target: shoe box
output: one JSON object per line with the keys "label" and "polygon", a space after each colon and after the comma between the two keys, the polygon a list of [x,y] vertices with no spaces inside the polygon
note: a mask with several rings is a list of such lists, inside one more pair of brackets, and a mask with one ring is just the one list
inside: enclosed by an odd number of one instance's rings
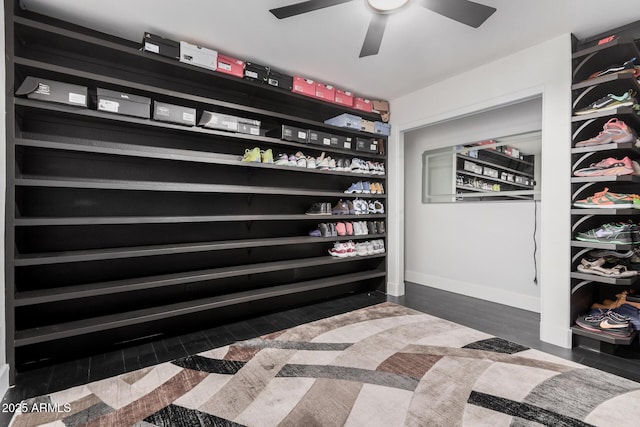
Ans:
{"label": "shoe box", "polygon": [[203,113],[199,120],[198,125],[206,128],[217,129],[236,132],[238,131],[238,118],[235,116],[213,112],[207,111],[203,111]]}
{"label": "shoe box", "polygon": [[361,120],[360,130],[364,132],[373,133],[374,133],[375,129],[375,123],[372,121],[364,119]]}
{"label": "shoe box", "polygon": [[142,43],[142,47],[144,51],[150,52],[174,59],[180,59],[180,44],[176,41],[168,39],[146,32],[145,32]]}
{"label": "shoe box", "polygon": [[388,123],[390,116],[390,107],[388,101],[374,100],[372,103],[372,112],[380,114],[382,122]]}
{"label": "shoe box", "polygon": [[270,69],[269,74],[267,80],[267,84],[284,90],[291,91],[293,87],[293,83],[294,79],[293,77],[277,71]]}
{"label": "shoe box", "polygon": [[378,151],[378,142],[374,139],[373,139],[356,138],[356,144],[355,149],[356,151],[367,152],[373,152],[377,153]]}
{"label": "shoe box", "polygon": [[317,82],[315,86],[315,97],[329,102],[334,102],[335,98],[335,88],[332,86],[323,84]]}
{"label": "shoe box", "polygon": [[88,87],[65,83],[52,80],[41,79],[36,77],[28,76],[25,79],[17,90],[15,94],[19,96],[27,96],[27,98],[49,102],[60,103],[74,106],[78,106],[87,108],[87,95]]}
{"label": "shoe box", "polygon": [[499,175],[499,174],[498,170],[485,166],[483,169],[482,175],[497,179]]}
{"label": "shoe box", "polygon": [[464,170],[478,174],[482,174],[483,168],[482,166],[470,161],[466,160],[465,159],[463,166]]}
{"label": "shoe box", "polygon": [[194,45],[187,42],[181,41],[179,45],[180,47],[180,62],[185,63],[215,71],[217,67],[218,57],[217,51],[203,47]]}
{"label": "shoe box", "polygon": [[331,144],[329,144],[333,147],[346,149],[351,150],[354,148],[353,142],[354,144],[353,138],[340,135],[333,135],[332,133],[331,138]]}
{"label": "shoe box", "polygon": [[358,116],[347,113],[342,113],[344,114],[325,120],[325,124],[333,125],[333,126],[350,128],[358,130],[361,130],[361,126],[362,118]]}
{"label": "shoe box", "polygon": [[268,78],[269,74],[269,67],[257,64],[250,62],[246,62],[244,70],[244,79],[261,83],[267,83]]}
{"label": "shoe box", "polygon": [[370,100],[359,97],[355,97],[354,99],[354,103],[353,108],[359,110],[367,112],[372,112],[372,104]]}
{"label": "shoe box", "polygon": [[515,178],[515,183],[529,186],[530,185],[534,185],[534,181],[528,177],[520,176],[516,175]]}
{"label": "shoe box", "polygon": [[500,177],[500,179],[504,181],[515,182],[515,179],[514,174],[505,172],[501,172]]}
{"label": "shoe box", "polygon": [[309,132],[308,130],[288,125],[283,125],[279,128],[274,129],[266,133],[267,136],[281,138],[279,139],[290,141],[304,143],[308,143],[308,136]]}
{"label": "shoe box", "polygon": [[354,98],[352,93],[347,91],[343,91],[338,89],[336,89],[334,99],[334,103],[346,106],[352,108],[353,106],[353,102]]}
{"label": "shoe box", "polygon": [[219,72],[235,76],[236,77],[243,78],[244,74],[244,69],[245,65],[244,61],[231,57],[226,55],[218,54],[217,65],[216,71]]}
{"label": "shoe box", "polygon": [[310,144],[320,145],[327,146],[331,146],[331,134],[319,131],[309,130],[309,135],[308,139]]}
{"label": "shoe box", "polygon": [[151,98],[110,90],[101,88],[97,88],[95,94],[91,96],[92,100],[98,111],[102,111],[148,119],[151,115],[150,111],[151,107]]}
{"label": "shoe box", "polygon": [[378,121],[374,121],[374,132],[372,133],[389,136],[390,134],[390,125],[387,123],[382,122]]}
{"label": "shoe box", "polygon": [[154,101],[154,108],[153,119],[157,121],[167,122],[189,126],[195,126],[196,110],[192,108],[177,105]]}
{"label": "shoe box", "polygon": [[316,82],[299,76],[294,76],[293,81],[293,86],[292,90],[293,92],[312,97],[316,97]]}
{"label": "shoe box", "polygon": [[258,120],[249,119],[245,118],[237,117],[238,131],[240,133],[253,135],[258,136],[260,135],[260,130],[261,122]]}

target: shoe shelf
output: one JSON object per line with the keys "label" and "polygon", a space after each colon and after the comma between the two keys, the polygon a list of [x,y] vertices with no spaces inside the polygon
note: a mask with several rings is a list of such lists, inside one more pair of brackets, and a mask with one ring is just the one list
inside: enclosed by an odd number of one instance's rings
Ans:
{"label": "shoe shelf", "polygon": [[640,155],[640,149],[637,142],[629,142],[627,143],[612,143],[592,146],[572,148],[571,151],[572,154],[578,154],[607,151],[617,150],[618,152],[622,152],[636,155]]}
{"label": "shoe shelf", "polygon": [[[199,85],[226,88],[221,93],[239,92],[245,95],[239,99],[253,98],[264,102],[269,108],[264,109],[265,113],[275,110],[287,103],[290,111],[309,111],[311,117],[321,116],[325,119],[346,112],[344,107],[273,87],[237,78],[221,73],[193,66],[140,50],[140,44],[114,37],[61,21],[26,12],[21,12],[24,16],[15,16],[13,21],[17,37],[26,48],[18,46],[16,57],[26,53],[49,60],[54,64],[58,64],[57,59],[59,55],[70,57],[68,61],[73,64],[77,72],[86,71],[88,67],[101,68],[97,60],[94,64],[71,60],[74,55],[83,58],[108,58],[109,63],[119,65],[109,73],[124,77],[132,83],[138,78],[144,81],[156,76],[162,77],[166,76],[186,82],[190,82],[192,87]],[[370,120],[380,120],[380,115],[357,110],[346,109]],[[246,107],[239,105],[237,111],[249,111]],[[31,46],[38,46],[40,50],[27,50]]]}
{"label": "shoe shelf", "polygon": [[158,224],[216,223],[221,222],[294,221],[305,221],[321,219],[346,220],[385,219],[387,214],[336,215],[314,216],[302,214],[283,215],[272,214],[268,215],[225,215],[179,216],[111,216],[89,217],[19,217],[14,219],[14,224],[18,227],[68,226],[115,225]]}
{"label": "shoe shelf", "polygon": [[[490,154],[502,158],[511,165],[512,164],[520,165],[524,170],[520,169],[520,170],[497,163],[486,160],[480,159],[462,154],[456,154],[457,158],[492,167],[498,168],[501,170],[533,178],[533,173],[527,169],[533,169],[533,164],[524,160],[516,159],[500,153],[496,152]],[[463,170],[458,169],[459,172],[466,172]]]}
{"label": "shoe shelf", "polygon": [[308,196],[336,198],[340,197],[349,198],[366,198],[385,199],[387,194],[347,194],[343,192],[327,191],[317,191],[309,189],[280,188],[257,186],[212,184],[167,182],[138,181],[105,179],[101,180],[72,178],[62,179],[47,179],[43,177],[25,176],[14,180],[15,187],[62,188],[108,190],[175,192],[216,193],[243,194],[268,194],[294,196]]}
{"label": "shoe shelf", "polygon": [[612,285],[629,286],[634,284],[638,281],[638,277],[618,278],[602,276],[592,274],[588,274],[579,272],[571,272],[571,278],[575,279],[584,280],[608,284]]}
{"label": "shoe shelf", "polygon": [[[327,253],[333,242],[386,240],[387,233],[351,236],[311,237],[308,232],[322,222],[387,220],[384,212],[359,215],[305,215],[311,205],[358,199],[387,203],[387,194],[344,194],[353,182],[387,183],[386,175],[347,170],[326,170],[240,161],[246,149],[272,150],[275,157],[300,151],[312,157],[357,158],[387,166],[385,152],[363,151],[281,140],[266,134],[285,125],[385,143],[389,137],[325,124],[326,119],[348,112],[370,120],[380,120],[379,116],[193,66],[139,50],[138,44],[26,11],[16,2],[6,2],[7,120],[7,162],[6,275],[7,359],[12,375],[39,360],[60,361],[113,349],[117,343],[192,331],[271,311],[361,291],[385,291],[387,254],[336,258]],[[186,126],[12,96],[27,76],[136,94],[161,102],[261,120],[261,135],[250,135],[194,126]]]}
{"label": "shoe shelf", "polygon": [[[306,292],[338,286],[358,281],[381,278],[387,274],[383,271],[374,270],[334,277],[330,279],[313,280],[288,284],[255,291],[238,292],[194,301],[190,301],[109,315],[75,321],[16,331],[15,336],[15,346],[20,347],[40,343],[44,343],[71,337],[158,321],[164,319],[168,319],[192,313],[212,310],[217,308],[236,305],[264,300],[268,300],[302,292]],[[334,264],[342,260],[332,260]]]}
{"label": "shoe shelf", "polygon": [[[67,116],[74,116],[99,121],[115,122],[121,124],[140,125],[153,128],[169,130],[178,134],[191,133],[205,136],[209,135],[238,142],[243,148],[249,145],[253,146],[263,144],[276,147],[289,147],[293,149],[318,152],[322,151],[372,159],[384,159],[383,155],[371,152],[362,152],[316,145],[291,142],[270,137],[220,131],[198,127],[190,127],[161,122],[148,119],[143,119],[107,113],[95,110],[80,108],[59,104],[53,104],[20,98],[14,98],[14,103],[19,114],[22,109],[36,109]],[[339,127],[344,134],[361,134],[361,132],[351,132]]]}
{"label": "shoe shelf", "polygon": [[[510,186],[528,189],[532,189],[535,187],[531,185],[520,184],[513,182],[496,178],[491,177],[467,171],[463,169],[457,169],[455,173],[470,176],[493,182],[504,184]],[[464,189],[468,189],[473,187],[460,186],[456,186]],[[491,190],[485,190],[488,192],[492,192]]]}
{"label": "shoe shelf", "polygon": [[350,176],[375,180],[386,180],[386,175],[368,174],[349,171],[329,170],[314,169],[253,162],[240,162],[240,156],[203,151],[176,149],[117,143],[95,140],[78,140],[63,142],[16,138],[15,143],[16,147],[23,147],[56,150],[67,152],[90,153],[139,158],[179,161],[251,168],[260,168],[287,171],[298,173],[303,173]]}
{"label": "shoe shelf", "polygon": [[15,266],[20,267],[38,265],[42,265],[110,260],[124,258],[146,257],[177,254],[203,252],[211,252],[223,250],[262,247],[274,247],[286,245],[300,245],[322,243],[337,241],[380,239],[386,237],[386,234],[367,234],[365,235],[358,235],[323,237],[298,236],[262,239],[227,240],[220,242],[205,242],[127,247],[59,252],[24,254],[17,254],[14,259]]}
{"label": "shoe shelf", "polygon": [[592,182],[596,183],[601,182],[615,182],[636,183],[640,183],[640,177],[633,175],[622,175],[618,176],[607,176],[585,177],[575,177],[575,176],[571,178],[571,183],[587,183]]}
{"label": "shoe shelf", "polygon": [[570,328],[574,334],[615,345],[631,345],[636,338],[637,334],[638,333],[634,331],[629,337],[616,337],[595,332],[587,330],[576,325],[575,325]]}
{"label": "shoe shelf", "polygon": [[571,240],[571,247],[591,248],[596,249],[607,249],[619,251],[625,251],[633,249],[637,247],[637,244],[620,244],[614,243],[592,242],[576,240]]}
{"label": "shoe shelf", "polygon": [[261,263],[249,265],[227,267],[204,270],[191,271],[178,274],[169,274],[93,283],[66,287],[51,288],[20,292],[16,293],[15,303],[17,307],[35,305],[114,294],[123,294],[136,291],[145,290],[224,279],[241,276],[269,273],[270,272],[340,264],[384,257],[384,254],[371,255],[343,258],[338,258],[326,256],[302,259]]}
{"label": "shoe shelf", "polygon": [[[640,91],[640,84],[631,73],[613,73],[591,79],[587,79],[593,74],[624,63],[633,57],[640,58],[638,46],[634,41],[623,38],[617,38],[608,42],[578,50],[572,54],[573,65],[572,104],[575,111],[610,93],[619,95],[630,90]],[[640,150],[637,141],[580,147],[575,147],[575,143],[594,137],[603,131],[603,125],[612,118],[618,118],[637,131],[640,127],[640,118],[633,106],[623,107],[581,115],[572,115],[572,135],[571,139],[572,171],[608,157],[621,158],[627,156],[634,160],[640,160]],[[593,249],[609,250],[622,252],[635,249],[638,244],[622,244],[580,241],[574,238],[570,242],[572,261],[570,268],[571,291],[570,311],[572,316],[582,315],[595,303],[607,298],[619,291],[620,287],[636,287],[639,281],[639,277],[616,278],[576,271],[576,264]],[[572,202],[592,195],[608,186],[613,192],[626,193],[635,193],[640,177],[632,175],[617,176],[585,177],[572,176],[570,180],[572,189]],[[571,207],[572,237],[576,231],[585,231],[606,223],[631,219],[640,214],[640,209],[628,208],[581,208]],[[586,330],[572,323],[571,328],[573,335],[580,336],[575,343],[585,343],[583,336],[593,341],[617,345],[630,345],[636,338],[636,331],[629,337],[616,337]],[[616,34],[618,30],[612,30],[610,34]],[[599,351],[606,351],[604,346]]]}

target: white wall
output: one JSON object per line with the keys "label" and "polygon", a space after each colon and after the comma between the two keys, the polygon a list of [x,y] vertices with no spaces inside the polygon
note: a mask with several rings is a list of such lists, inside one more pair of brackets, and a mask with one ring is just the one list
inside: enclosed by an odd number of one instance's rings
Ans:
{"label": "white wall", "polygon": [[391,101],[392,129],[393,133],[389,143],[389,233],[389,281],[387,289],[390,294],[404,294],[405,233],[413,233],[406,225],[405,213],[403,160],[405,156],[404,133],[428,125],[541,95],[542,99],[542,178],[541,182],[539,291],[541,320],[540,331],[541,340],[565,347],[571,346],[569,301],[570,291],[570,182],[571,50],[570,35],[566,34],[488,64],[477,67],[449,79],[416,92]]}
{"label": "white wall", "polygon": [[[405,235],[405,280],[416,283],[534,311],[539,311],[539,288],[535,282],[534,243],[533,236],[535,227],[534,216],[534,201],[450,203],[422,204],[422,153],[427,150],[515,134],[540,130],[542,125],[542,103],[540,97],[528,101],[449,121],[405,133],[404,173],[405,179],[404,199],[405,205],[405,223],[409,231]],[[449,154],[449,168],[453,164]],[[449,194],[452,189],[449,176]],[[540,154],[534,151],[525,154]]]}
{"label": "white wall", "polygon": [[[3,53],[0,65],[0,100],[0,112],[2,119],[0,123],[0,212],[5,212],[6,178],[6,117],[5,94],[5,69],[4,54],[5,50],[4,13],[4,2],[0,9],[0,44]],[[6,335],[5,300],[5,266],[4,262],[5,256],[4,248],[5,224],[4,218],[2,218],[0,229],[3,244],[0,245],[0,396],[4,396],[9,384],[9,367],[6,363]]]}

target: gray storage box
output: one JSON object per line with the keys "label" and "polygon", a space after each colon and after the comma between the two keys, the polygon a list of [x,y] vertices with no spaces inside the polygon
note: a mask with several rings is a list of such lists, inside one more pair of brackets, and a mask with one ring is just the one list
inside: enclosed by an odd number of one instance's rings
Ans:
{"label": "gray storage box", "polygon": [[97,88],[95,100],[96,110],[131,116],[150,119],[150,111],[151,99],[146,97],[105,89]]}

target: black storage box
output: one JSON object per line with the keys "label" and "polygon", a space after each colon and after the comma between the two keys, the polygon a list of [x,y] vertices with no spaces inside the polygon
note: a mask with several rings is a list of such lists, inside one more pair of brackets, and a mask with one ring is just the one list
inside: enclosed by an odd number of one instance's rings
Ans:
{"label": "black storage box", "polygon": [[206,128],[217,129],[236,132],[238,131],[238,117],[230,115],[214,112],[204,111],[198,123],[198,125]]}
{"label": "black storage box", "polygon": [[279,128],[272,130],[267,133],[267,136],[276,137],[284,140],[303,143],[308,143],[308,130],[292,126],[287,125],[283,125]]}
{"label": "black storage box", "polygon": [[291,91],[293,87],[293,77],[270,69],[269,74],[267,79],[267,83],[272,86],[280,88],[286,90]]}
{"label": "black storage box", "polygon": [[266,83],[270,69],[266,66],[264,66],[249,62],[245,62],[244,79],[258,82],[262,83]]}
{"label": "black storage box", "polygon": [[378,151],[378,145],[376,140],[372,139],[370,139],[356,138],[356,145],[355,150],[357,151],[370,152],[377,153]]}
{"label": "black storage box", "polygon": [[95,96],[91,95],[97,110],[102,111],[110,112],[118,114],[150,119],[150,111],[151,99],[146,97],[105,89],[97,88]]}
{"label": "black storage box", "polygon": [[331,136],[329,133],[318,131],[313,130],[309,130],[309,143],[317,145],[331,146]]}
{"label": "black storage box", "polygon": [[329,144],[333,147],[351,150],[355,149],[354,148],[354,142],[352,137],[347,137],[340,135],[331,135],[331,144]]}
{"label": "black storage box", "polygon": [[168,122],[182,125],[191,126],[195,125],[196,110],[193,108],[170,104],[154,101],[154,108],[153,119],[159,121]]}
{"label": "black storage box", "polygon": [[260,127],[261,123],[259,120],[255,120],[244,118],[237,117],[238,125],[238,132],[241,133],[253,135],[258,136],[260,135]]}
{"label": "black storage box", "polygon": [[57,103],[61,103],[74,106],[87,107],[87,87],[78,85],[71,84],[28,76],[23,82],[17,90],[15,94],[19,96],[27,95],[27,98]]}
{"label": "black storage box", "polygon": [[180,46],[179,42],[172,40],[163,38],[153,34],[145,32],[142,44],[143,50],[161,55],[167,57],[178,60],[180,59]]}

